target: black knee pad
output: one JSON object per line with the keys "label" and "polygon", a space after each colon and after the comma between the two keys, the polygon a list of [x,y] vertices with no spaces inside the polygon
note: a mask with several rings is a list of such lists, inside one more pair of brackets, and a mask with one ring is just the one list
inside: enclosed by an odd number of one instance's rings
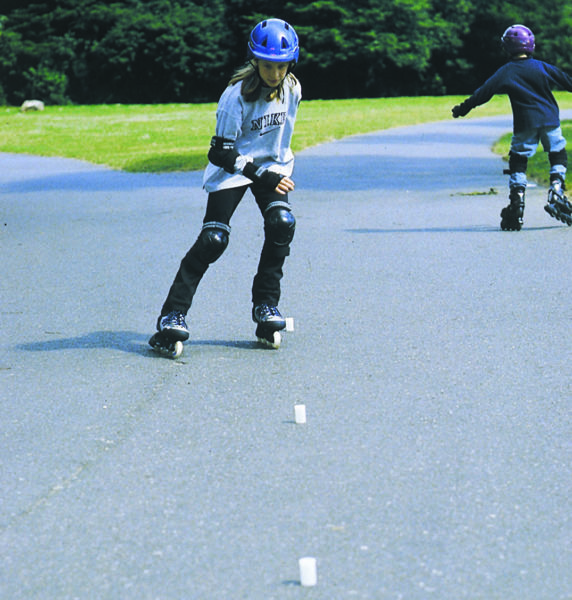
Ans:
{"label": "black knee pad", "polygon": [[216,222],[208,222],[204,224],[198,239],[199,252],[201,260],[205,263],[210,264],[216,261],[223,253],[228,245],[229,241],[230,227],[222,223]]}
{"label": "black knee pad", "polygon": [[519,172],[526,173],[527,169],[528,157],[515,153],[511,151],[509,154],[509,167],[510,173],[515,173]]}
{"label": "black knee pad", "polygon": [[549,152],[549,161],[551,166],[560,165],[567,167],[567,152],[565,148],[561,150],[556,152]]}
{"label": "black knee pad", "polygon": [[279,253],[285,256],[289,255],[289,245],[294,237],[296,221],[289,204],[285,202],[278,201],[270,203],[264,212],[265,230],[266,240],[272,244]]}

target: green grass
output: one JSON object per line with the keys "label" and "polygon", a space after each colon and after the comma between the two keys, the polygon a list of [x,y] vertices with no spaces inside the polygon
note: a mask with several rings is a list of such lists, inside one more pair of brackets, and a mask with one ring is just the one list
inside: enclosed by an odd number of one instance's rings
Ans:
{"label": "green grass", "polygon": [[135,172],[154,172],[201,169],[204,165],[210,137],[215,121],[216,104],[178,105],[128,105],[60,106],[48,107],[42,112],[21,113],[15,108],[0,109],[0,151],[80,159],[118,169]]}
{"label": "green grass", "polygon": [[[79,159],[131,172],[160,172],[198,170],[204,168],[210,139],[214,132],[216,103],[203,104],[131,105],[61,106],[47,107],[44,112],[22,114],[16,107],[0,107],[0,152],[21,153],[45,156],[57,156]],[[310,146],[351,135],[387,129],[393,127],[450,119],[450,108],[464,98],[448,96],[315,101],[303,101],[300,107],[292,146],[295,152]],[[496,97],[487,104],[473,111],[468,118],[509,114],[510,108],[507,97]],[[572,94],[559,94],[558,99],[562,108],[572,108]],[[505,146],[499,145],[500,152],[506,154]]]}

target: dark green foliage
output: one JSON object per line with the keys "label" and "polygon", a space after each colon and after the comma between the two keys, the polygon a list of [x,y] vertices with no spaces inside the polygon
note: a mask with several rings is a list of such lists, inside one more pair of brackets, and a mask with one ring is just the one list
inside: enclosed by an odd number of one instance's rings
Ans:
{"label": "dark green foliage", "polygon": [[282,2],[263,0],[1,0],[0,13],[0,103],[20,104],[25,98],[39,98],[48,103],[144,103],[216,101],[235,67],[245,61],[247,34],[259,20],[269,17],[281,17],[294,25],[300,37],[301,53],[296,73],[303,82],[304,98],[336,98],[470,93],[504,61],[499,42],[503,29],[516,22],[527,24],[537,33],[537,57],[572,71],[572,8],[568,0],[539,3],[535,0],[520,0],[518,4],[502,0],[294,0]]}

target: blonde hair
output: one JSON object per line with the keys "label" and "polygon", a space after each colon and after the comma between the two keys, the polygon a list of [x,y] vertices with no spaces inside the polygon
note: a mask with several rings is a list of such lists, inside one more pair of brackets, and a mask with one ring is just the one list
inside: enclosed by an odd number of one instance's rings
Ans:
{"label": "blonde hair", "polygon": [[[254,63],[249,61],[234,72],[228,84],[229,86],[242,81],[241,88],[241,93],[247,102],[255,102],[260,96],[263,84]],[[267,102],[275,100],[282,100],[284,91],[284,85],[287,84],[292,88],[296,86],[299,81],[290,71],[277,87],[271,90],[265,98]]]}

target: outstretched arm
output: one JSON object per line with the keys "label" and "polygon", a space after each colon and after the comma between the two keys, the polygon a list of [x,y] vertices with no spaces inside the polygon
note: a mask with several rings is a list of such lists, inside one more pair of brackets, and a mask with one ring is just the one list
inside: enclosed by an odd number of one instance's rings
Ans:
{"label": "outstretched arm", "polygon": [[463,117],[467,115],[470,111],[476,107],[486,103],[497,93],[505,92],[503,81],[503,76],[502,69],[500,69],[492,76],[468,98],[461,103],[452,108],[452,114],[453,118]]}

